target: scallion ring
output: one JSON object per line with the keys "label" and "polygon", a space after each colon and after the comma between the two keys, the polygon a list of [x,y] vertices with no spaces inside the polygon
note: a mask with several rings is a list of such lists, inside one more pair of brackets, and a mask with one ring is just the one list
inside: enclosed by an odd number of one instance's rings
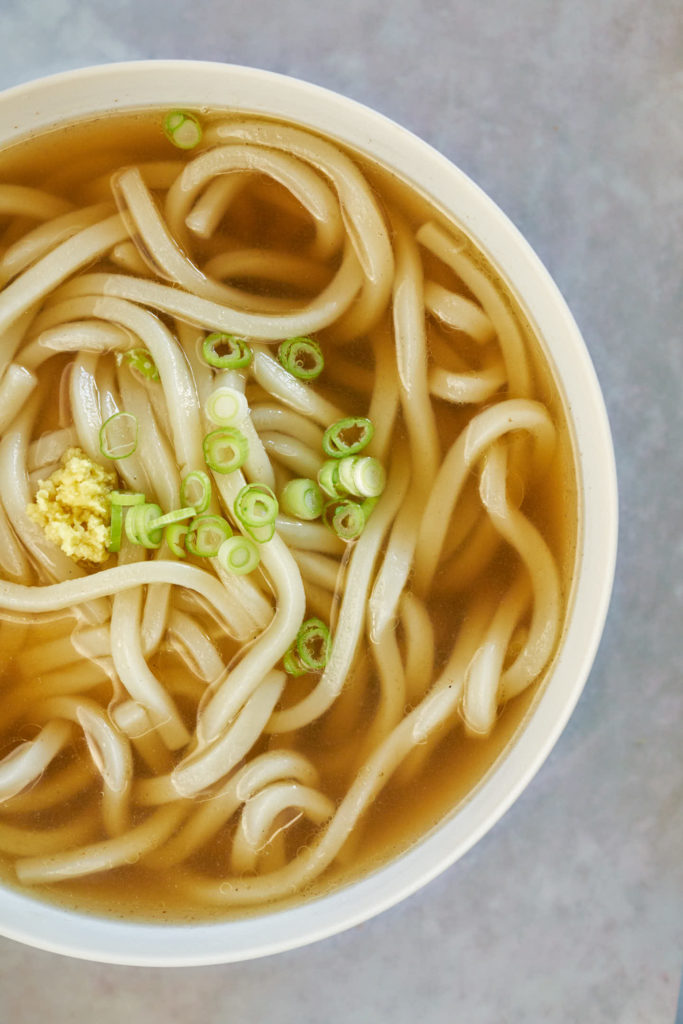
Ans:
{"label": "scallion ring", "polygon": [[215,557],[224,541],[232,536],[232,529],[227,521],[219,515],[205,513],[197,516],[189,523],[189,529],[185,539],[185,547],[191,554],[201,557]]}
{"label": "scallion ring", "polygon": [[146,501],[144,493],[138,492],[130,492],[114,490],[109,493],[109,499],[112,505],[125,506],[132,506],[142,504]]}
{"label": "scallion ring", "polygon": [[123,508],[120,504],[112,504],[111,508],[110,523],[110,540],[108,545],[108,549],[111,553],[115,553],[119,552],[121,547],[124,517]]}
{"label": "scallion ring", "polygon": [[240,490],[234,502],[234,513],[250,537],[260,543],[266,542],[273,537],[275,530],[275,522],[279,507],[277,499],[271,489],[265,485],[253,483],[247,485]]}
{"label": "scallion ring", "polygon": [[323,492],[331,498],[336,499],[342,498],[346,493],[340,481],[338,465],[338,460],[334,459],[328,459],[322,465],[319,470],[317,475],[318,483]]}
{"label": "scallion ring", "polygon": [[99,433],[99,445],[102,455],[113,460],[125,459],[136,451],[138,438],[138,420],[134,414],[126,412],[117,412],[108,418],[101,427]]}
{"label": "scallion ring", "polygon": [[222,386],[217,388],[208,396],[205,406],[206,415],[213,423],[219,426],[229,426],[238,425],[248,416],[249,408],[247,400],[243,392],[229,386]]}
{"label": "scallion ring", "polygon": [[285,653],[283,657],[283,667],[286,673],[295,677],[301,676],[305,674],[309,671],[305,665],[301,661],[295,647],[290,647]]}
{"label": "scallion ring", "polygon": [[331,646],[331,641],[329,629],[323,621],[317,618],[311,618],[303,623],[298,632],[295,643],[297,652],[302,663],[311,671],[323,671],[329,658]]}
{"label": "scallion ring", "polygon": [[320,346],[316,341],[306,337],[294,337],[282,342],[278,348],[278,357],[283,367],[296,378],[303,381],[308,381],[316,379],[324,369],[324,360]]}
{"label": "scallion ring", "polygon": [[324,501],[321,489],[315,481],[305,478],[296,478],[288,482],[283,489],[280,498],[280,505],[283,512],[299,519],[308,521],[319,518],[322,513]]}
{"label": "scallion ring", "polygon": [[348,541],[355,540],[363,531],[366,521],[366,517],[362,506],[351,500],[330,501],[326,506],[324,512],[324,521],[341,540]]}
{"label": "scallion ring", "polygon": [[238,575],[243,575],[251,572],[256,569],[260,561],[260,555],[257,545],[250,539],[241,535],[235,535],[223,541],[217,555],[219,563],[225,571]]}
{"label": "scallion ring", "polygon": [[204,455],[207,465],[214,471],[222,474],[226,474],[234,471],[242,466],[246,460],[248,453],[248,440],[236,427],[222,427],[205,435],[203,442]]}
{"label": "scallion ring", "polygon": [[176,509],[162,515],[157,519],[150,523],[151,528],[162,528],[175,523],[190,520],[198,514],[193,506],[189,506]]}
{"label": "scallion ring", "polygon": [[212,494],[211,482],[208,474],[201,470],[197,470],[189,473],[182,479],[180,487],[180,500],[183,506],[193,506],[196,514],[206,511],[210,503]]}
{"label": "scallion ring", "polygon": [[199,121],[194,114],[180,110],[175,110],[168,113],[164,119],[163,128],[166,137],[178,148],[185,150],[194,149],[202,139],[202,129]]}
{"label": "scallion ring", "polygon": [[371,421],[365,417],[347,417],[330,425],[325,431],[323,436],[322,445],[325,454],[332,458],[341,458],[348,455],[356,454],[368,445],[374,435],[374,427]]}
{"label": "scallion ring", "polygon": [[158,381],[160,379],[158,370],[154,361],[148,350],[144,348],[135,348],[124,351],[117,356],[117,363],[125,362],[134,370],[143,377],[148,380]]}
{"label": "scallion ring", "polygon": [[338,461],[338,477],[340,485],[345,491],[358,497],[377,497],[383,492],[386,482],[386,473],[381,463],[373,457],[367,456],[346,456]]}
{"label": "scallion ring", "polygon": [[177,557],[182,558],[186,558],[185,539],[189,531],[189,525],[185,522],[177,522],[169,525],[165,528],[164,537],[166,543],[170,551]]}
{"label": "scallion ring", "polygon": [[203,357],[208,364],[216,368],[231,369],[237,369],[244,368],[250,365],[253,355],[252,351],[245,340],[235,335],[217,332],[207,336],[203,343],[202,350]]}
{"label": "scallion ring", "polygon": [[163,538],[163,528],[155,527],[151,524],[162,515],[162,509],[155,503],[146,503],[130,507],[126,515],[125,524],[126,535],[130,541],[150,549],[160,548]]}

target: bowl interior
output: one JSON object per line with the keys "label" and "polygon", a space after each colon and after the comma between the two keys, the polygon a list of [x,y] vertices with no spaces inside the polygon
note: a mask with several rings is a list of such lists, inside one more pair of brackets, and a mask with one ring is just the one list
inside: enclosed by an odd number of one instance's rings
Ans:
{"label": "bowl interior", "polygon": [[309,904],[231,922],[188,926],[132,924],[65,911],[9,890],[0,890],[0,932],[35,946],[89,959],[131,964],[202,964],[245,959],[299,946],[334,933],[376,914],[418,889],[462,855],[496,822],[534,775],[556,741],[582,690],[599,642],[610,596],[616,550],[617,510],[614,458],[604,404],[588,353],[562,297],[533,251],[491,200],[458,169],[419,139],[375,112],[318,87],[262,71],[225,65],[170,61],[113,65],[72,72],[12,89],[0,96],[0,147],[62,124],[115,111],[170,107],[226,109],[292,121],[330,136],[410,183],[472,238],[504,279],[542,345],[560,393],[570,426],[579,490],[579,536],[569,614],[553,671],[502,757],[455,813],[399,857],[357,882]]}

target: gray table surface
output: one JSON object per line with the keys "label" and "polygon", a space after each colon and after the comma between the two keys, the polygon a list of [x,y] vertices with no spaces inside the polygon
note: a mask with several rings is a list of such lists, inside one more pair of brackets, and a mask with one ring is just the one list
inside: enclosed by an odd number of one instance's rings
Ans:
{"label": "gray table surface", "polygon": [[683,947],[682,722],[682,510],[683,136],[683,12],[679,0],[348,0],[344,3],[325,0],[118,0],[3,0],[0,4],[0,88],[74,66],[148,57],[202,58],[264,67],[319,83],[361,100],[414,130],[452,159],[492,196],[524,233],[557,280],[582,330],[602,383],[614,434],[621,494],[620,551],[614,596],[600,652],[582,699],[556,748],[532,784],[499,824],[461,861],[415,897],[363,926],[304,950],[241,965],[172,971],[89,965],[0,940],[0,1022],[28,1022],[257,1022],[303,1024],[310,1022],[517,1024],[672,1024],[675,1017]]}

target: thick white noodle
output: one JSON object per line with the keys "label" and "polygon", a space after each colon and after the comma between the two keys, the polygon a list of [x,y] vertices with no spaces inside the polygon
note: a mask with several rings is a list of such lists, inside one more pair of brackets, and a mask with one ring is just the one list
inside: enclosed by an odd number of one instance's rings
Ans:
{"label": "thick white noodle", "polygon": [[515,660],[503,673],[501,679],[502,700],[511,699],[528,686],[538,675],[547,663],[556,643],[560,626],[561,592],[558,571],[548,545],[538,530],[521,511],[510,506],[506,491],[507,453],[502,445],[495,445],[483,469],[480,490],[483,502],[495,528],[519,555],[529,574],[533,595],[533,609],[526,642]]}
{"label": "thick white noodle", "polygon": [[318,718],[334,703],[342,688],[360,642],[365,614],[365,604],[375,562],[383,539],[405,495],[408,485],[408,471],[405,461],[398,456],[392,464],[386,488],[355,546],[348,565],[345,589],[333,638],[331,654],[321,678],[309,695],[288,709],[276,712],[268,726],[270,732],[288,732],[306,725]]}
{"label": "thick white noodle", "polygon": [[[362,282],[362,274],[352,247],[347,245],[339,268],[330,283],[312,300],[292,313],[274,314],[261,314],[235,309],[189,293],[172,286],[123,274],[92,273],[79,275],[60,289],[59,298],[102,293],[114,298],[127,299],[178,317],[191,324],[266,341],[279,341],[285,338],[313,333],[332,324],[353,301]],[[25,304],[25,308],[52,289],[52,284]],[[4,326],[2,299],[0,295],[0,329]],[[22,277],[8,287],[7,292],[22,281]],[[20,310],[7,319],[8,324],[19,315]],[[112,239],[108,239],[107,247],[114,244]],[[60,280],[70,275],[68,271]],[[33,267],[24,276],[33,272]]]}
{"label": "thick white noodle", "polygon": [[424,295],[424,303],[428,311],[449,328],[463,332],[480,344],[488,344],[495,336],[495,329],[490,319],[478,305],[466,297],[453,292],[430,280],[425,284]]}
{"label": "thick white noodle", "polygon": [[65,213],[48,221],[22,236],[19,240],[9,246],[0,259],[0,286],[5,283],[52,249],[85,228],[103,220],[114,212],[113,203],[107,202]]}
{"label": "thick white noodle", "polygon": [[555,444],[555,430],[547,410],[542,404],[528,399],[510,399],[501,402],[476,415],[458,437],[443,460],[421,520],[416,548],[414,585],[417,595],[422,596],[427,592],[434,575],[452,511],[471,468],[495,441],[512,431],[521,430],[532,432],[536,436],[539,459],[546,463]]}
{"label": "thick white noodle", "polygon": [[278,817],[285,811],[295,810],[304,815],[315,825],[321,825],[334,815],[335,805],[331,799],[312,787],[293,781],[281,781],[272,784],[259,792],[244,805],[233,841],[231,861],[232,870],[238,874],[256,870],[259,855],[279,830],[277,826]]}
{"label": "thick white noodle", "polygon": [[0,802],[7,800],[16,795],[40,778],[45,770],[70,740],[72,728],[69,723],[62,720],[51,722],[44,726],[34,740],[24,742],[15,747],[12,751],[0,760]]}
{"label": "thick white noodle", "polygon": [[268,350],[256,344],[253,348],[253,360],[251,366],[251,373],[264,390],[295,411],[309,417],[324,427],[346,416],[343,411],[290,374]]}
{"label": "thick white noodle", "polygon": [[38,301],[43,299],[59,285],[78,270],[90,263],[128,235],[120,215],[116,214],[84,229],[58,246],[27,269],[0,293],[0,335],[11,324]]}
{"label": "thick white noodle", "polygon": [[64,853],[57,853],[41,857],[22,858],[15,863],[16,874],[20,882],[28,885],[49,883],[110,870],[115,867],[133,863],[151,850],[162,844],[175,830],[186,811],[182,804],[159,808],[142,824],[131,829],[123,835]]}
{"label": "thick white noodle", "polygon": [[8,428],[37,386],[38,380],[34,373],[23,365],[12,363],[6,369],[0,382],[0,436]]}
{"label": "thick white noodle", "polygon": [[245,143],[282,150],[310,163],[323,173],[332,183],[337,192],[347,233],[354,247],[366,280],[361,294],[342,330],[335,324],[335,338],[359,337],[371,329],[379,320],[389,301],[394,269],[394,258],[385,221],[369,185],[356,165],[333,145],[300,129],[278,124],[267,125],[258,121],[241,120],[217,124],[207,134],[207,142],[229,142],[233,145]]}
{"label": "thick white noodle", "polygon": [[206,186],[220,175],[244,172],[262,173],[283,185],[309,213],[316,230],[316,240],[311,250],[318,258],[327,259],[341,247],[344,233],[338,204],[333,194],[322,178],[305,163],[290,154],[253,146],[231,145],[211,149],[201,154],[186,166],[183,172],[169,190],[166,200],[166,212],[169,225],[179,241],[184,242],[187,234],[184,228],[192,204]]}
{"label": "thick white noodle", "polygon": [[426,222],[416,233],[417,240],[452,269],[476,297],[495,328],[505,364],[510,396],[525,397],[531,394],[531,379],[528,360],[522,336],[508,307],[500,292],[487,275],[475,265],[471,258],[464,252],[462,244],[432,222]]}
{"label": "thick white noodle", "polygon": [[284,687],[286,676],[283,671],[269,671],[252,692],[232,722],[209,741],[200,740],[198,748],[180,762],[172,772],[172,783],[179,795],[187,797],[195,795],[226,776],[248,753],[259,738]]}

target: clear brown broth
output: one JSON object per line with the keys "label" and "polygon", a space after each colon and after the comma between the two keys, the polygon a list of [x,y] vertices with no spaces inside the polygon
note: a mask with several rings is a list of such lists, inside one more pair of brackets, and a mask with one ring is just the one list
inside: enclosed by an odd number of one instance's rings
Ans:
{"label": "clear brown broth", "polygon": [[[543,686],[543,679],[505,707],[492,734],[486,739],[468,738],[462,728],[455,726],[441,742],[421,773],[407,786],[391,780],[366,815],[359,833],[340,860],[296,899],[317,897],[372,871],[409,848],[467,800],[493,767],[504,760]],[[85,206],[89,179],[118,167],[144,160],[184,158],[164,139],[160,116],[138,114],[108,117],[56,131],[15,146],[0,155],[0,181],[37,185]],[[542,531],[557,559],[567,605],[577,547],[577,486],[572,444],[560,390],[539,343],[509,292],[482,258],[482,264],[508,298],[525,336],[534,369],[536,395],[548,405],[559,430],[558,456],[545,476],[524,501],[524,511]],[[39,888],[34,894],[63,906],[76,907],[121,918],[192,920],[214,916],[227,918],[233,911],[189,906],[177,885],[183,867],[158,873],[142,862],[101,875]],[[331,740],[324,721],[307,727],[296,736],[296,747],[321,766],[322,790],[339,801],[360,765],[351,759],[329,771],[324,766],[338,741]],[[360,163],[380,198],[388,196],[414,225],[435,213],[423,197],[407,189],[394,175],[364,160]],[[232,231],[265,246],[274,244],[271,224],[255,202],[246,200],[230,226]],[[80,813],[82,801],[96,802],[98,794],[92,789],[62,804],[56,816],[42,812],[7,817],[15,824],[51,828]],[[441,659],[445,659],[463,613],[463,598],[454,598],[446,607],[431,603]],[[226,833],[222,833],[188,864],[217,877],[226,870]],[[440,411],[439,430],[445,448],[463,427],[469,414],[437,401]],[[498,557],[480,584],[501,594],[510,571],[509,555]],[[19,720],[9,733],[0,725],[0,752],[37,732],[29,716]],[[361,399],[348,389],[324,385],[321,390],[351,412],[363,412]],[[1,666],[3,695],[23,682],[12,657]],[[306,225],[285,209],[279,216],[280,226],[289,224],[299,245],[307,242]],[[83,744],[78,744],[50,769],[38,785],[46,784],[66,761],[88,758]],[[182,662],[171,652],[164,652],[152,666],[160,671],[183,672]],[[0,873],[9,886],[16,885],[10,858],[0,858]],[[45,406],[38,434],[54,425],[55,404]],[[372,357],[357,344],[350,350],[360,366],[371,368]],[[303,845],[311,840],[313,832],[295,824],[292,842]],[[434,261],[429,267],[435,278],[453,286],[453,277]],[[363,725],[357,725],[358,733],[345,737],[350,751],[361,742]],[[194,713],[192,702],[184,701],[188,726]],[[262,908],[236,911],[235,916],[264,912]],[[223,642],[226,658],[234,651],[231,641]],[[270,213],[282,197],[272,193]],[[292,701],[298,696],[295,683],[287,698]],[[104,698],[105,687],[92,693]]]}

